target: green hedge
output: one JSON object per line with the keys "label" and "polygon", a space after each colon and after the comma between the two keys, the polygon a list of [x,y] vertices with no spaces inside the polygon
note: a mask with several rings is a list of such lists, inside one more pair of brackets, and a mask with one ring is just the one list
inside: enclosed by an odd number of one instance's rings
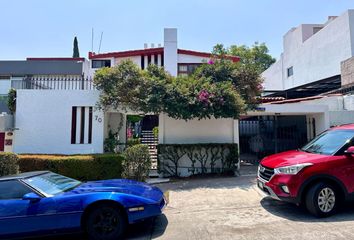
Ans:
{"label": "green hedge", "polygon": [[10,175],[15,174],[17,174],[19,170],[18,162],[19,160],[16,154],[12,153],[3,152],[1,153],[0,154],[0,176]]}
{"label": "green hedge", "polygon": [[43,170],[47,170],[61,174],[66,176],[84,181],[93,180],[99,180],[116,178],[120,178],[122,173],[122,166],[123,156],[116,154],[95,154],[93,155],[19,155],[19,168],[21,172]]}
{"label": "green hedge", "polygon": [[[235,170],[239,160],[238,148],[238,144],[234,143],[203,143],[199,144],[158,144],[158,165],[159,171],[165,175],[174,176],[179,176],[180,168],[187,168],[190,175],[213,173],[225,173],[232,172]],[[186,155],[190,161],[187,165],[181,166],[180,161]]]}

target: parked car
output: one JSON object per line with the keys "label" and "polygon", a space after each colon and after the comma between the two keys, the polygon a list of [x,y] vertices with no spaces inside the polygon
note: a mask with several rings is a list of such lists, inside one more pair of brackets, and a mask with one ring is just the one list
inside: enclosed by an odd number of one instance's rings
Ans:
{"label": "parked car", "polygon": [[264,158],[260,163],[258,170],[258,187],[264,192],[273,198],[279,200],[294,203],[299,205],[302,204],[314,215],[320,217],[325,217],[334,213],[342,201],[354,199],[354,124],[350,124],[332,128],[322,133],[302,148],[297,150],[288,151],[272,155]]}
{"label": "parked car", "polygon": [[95,181],[85,183],[48,171],[28,172],[17,175],[0,178],[0,238],[23,237],[82,231],[91,239],[109,240],[120,239],[127,225],[161,214],[168,201],[159,188],[143,183],[131,180],[123,179]]}

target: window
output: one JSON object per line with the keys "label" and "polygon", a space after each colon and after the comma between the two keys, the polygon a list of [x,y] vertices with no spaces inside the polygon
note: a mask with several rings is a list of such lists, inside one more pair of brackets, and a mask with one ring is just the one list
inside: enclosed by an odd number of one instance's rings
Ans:
{"label": "window", "polygon": [[292,66],[288,68],[287,71],[287,77],[289,77],[293,75],[293,67]]}
{"label": "window", "polygon": [[92,68],[100,68],[107,67],[111,67],[111,61],[109,60],[92,60]]}
{"label": "window", "polygon": [[179,71],[182,72],[187,72],[188,70],[188,66],[186,65],[180,65],[179,67]]}
{"label": "window", "polygon": [[13,199],[22,199],[25,194],[32,192],[31,189],[30,189],[23,184],[17,180],[10,180],[8,181],[0,181],[0,200]]}
{"label": "window", "polygon": [[63,192],[68,191],[76,187],[81,184],[81,182],[77,180],[66,177],[58,174],[52,173],[46,173],[44,174],[28,178],[24,180],[25,183],[29,185],[33,188],[48,196],[52,196]]}
{"label": "window", "polygon": [[326,155],[332,155],[336,153],[338,151],[344,146],[350,143],[354,136],[354,131],[348,130],[331,130],[325,132],[317,137],[301,149],[302,151]]}
{"label": "window", "polygon": [[72,109],[71,133],[71,144],[91,144],[92,142],[92,134],[93,122],[92,124],[93,116],[93,107],[87,107],[73,106]]}
{"label": "window", "polygon": [[185,63],[182,63],[178,64],[178,75],[188,75],[193,73],[200,64],[196,63],[191,63],[187,64]]}

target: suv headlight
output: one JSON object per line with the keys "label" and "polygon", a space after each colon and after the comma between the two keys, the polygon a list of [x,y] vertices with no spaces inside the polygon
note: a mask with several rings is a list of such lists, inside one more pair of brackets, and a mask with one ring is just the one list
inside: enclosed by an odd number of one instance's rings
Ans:
{"label": "suv headlight", "polygon": [[308,166],[314,165],[311,163],[302,163],[304,164],[299,164],[283,167],[275,168],[274,171],[275,174],[284,174],[295,175],[299,172],[304,168]]}

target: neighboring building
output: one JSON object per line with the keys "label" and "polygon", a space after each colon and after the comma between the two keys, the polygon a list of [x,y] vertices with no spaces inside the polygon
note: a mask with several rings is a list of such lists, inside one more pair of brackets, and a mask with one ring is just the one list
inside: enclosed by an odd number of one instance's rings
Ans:
{"label": "neighboring building", "polygon": [[300,147],[320,133],[327,129],[331,126],[354,122],[354,14],[354,10],[349,10],[337,17],[333,16],[328,17],[328,21],[322,24],[302,24],[295,28],[290,29],[283,37],[283,52],[278,61],[262,73],[264,80],[264,99],[267,103],[260,105],[257,111],[251,112],[241,118],[239,123],[240,127],[240,145],[241,159],[256,162],[261,158],[270,154]]}
{"label": "neighboring building", "polygon": [[[11,88],[20,89],[46,89],[63,88],[71,83],[81,83],[85,76],[84,75],[85,68],[89,62],[83,58],[27,58],[26,60],[18,61],[0,61],[0,151],[12,151],[14,130],[15,130],[13,116],[9,114],[9,110],[7,106],[7,94]],[[37,107],[33,113],[27,115],[27,120],[31,120],[28,116],[38,111]],[[50,109],[46,109],[46,113]],[[56,108],[53,105],[52,109]]]}
{"label": "neighboring building", "polygon": [[339,88],[342,86],[354,83],[354,77],[350,74],[354,73],[354,10],[349,10],[337,17],[333,16],[328,17],[328,21],[322,24],[302,24],[295,28],[290,29],[283,37],[283,52],[278,61],[265,71],[263,73],[265,94],[275,96],[282,96],[286,98],[295,98],[313,96]]}
{"label": "neighboring building", "polygon": [[[45,80],[65,78],[69,79],[72,78],[79,78],[83,77],[87,63],[85,58],[27,58],[26,60],[14,61],[0,61],[0,95],[7,95],[10,88],[21,89],[29,88],[26,82],[32,82],[37,79]],[[50,88],[49,84],[42,83],[41,85],[36,86],[32,86],[32,88]]]}

